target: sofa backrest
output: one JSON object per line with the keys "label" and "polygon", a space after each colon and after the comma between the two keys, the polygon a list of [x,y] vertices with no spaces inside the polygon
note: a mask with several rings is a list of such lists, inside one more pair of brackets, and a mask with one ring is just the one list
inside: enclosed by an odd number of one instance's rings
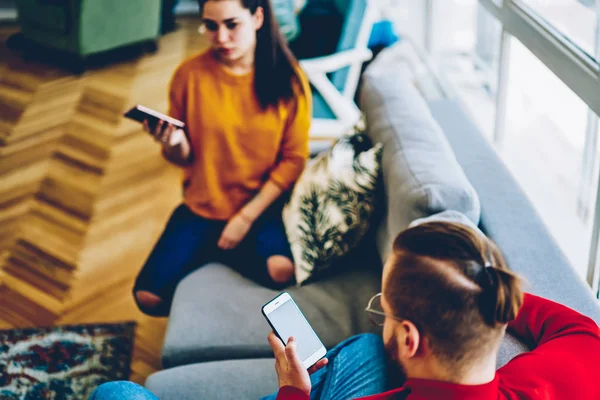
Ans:
{"label": "sofa backrest", "polygon": [[447,210],[453,210],[463,213],[476,224],[480,221],[480,207],[477,193],[467,179],[450,146],[442,130],[432,116],[427,105],[413,85],[399,77],[396,70],[392,69],[378,71],[371,64],[363,75],[360,96],[360,105],[366,117],[368,134],[374,142],[383,144],[382,164],[383,182],[385,190],[386,212],[377,233],[378,248],[382,259],[385,260],[389,254],[394,237],[414,220]]}

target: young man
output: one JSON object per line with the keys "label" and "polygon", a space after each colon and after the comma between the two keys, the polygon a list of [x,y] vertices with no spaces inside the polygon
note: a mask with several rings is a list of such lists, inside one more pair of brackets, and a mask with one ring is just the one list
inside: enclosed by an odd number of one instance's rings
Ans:
{"label": "young man", "polygon": [[[451,399],[473,400],[498,399],[600,399],[600,386],[597,382],[600,358],[600,330],[594,321],[566,307],[521,291],[519,278],[509,271],[503,257],[494,244],[476,231],[460,224],[445,222],[430,222],[415,226],[401,233],[394,242],[393,252],[383,271],[383,293],[374,296],[367,309],[376,323],[383,326],[383,341],[377,335],[364,335],[352,338],[339,345],[314,367],[312,381],[298,358],[295,341],[291,340],[286,347],[271,333],[269,341],[274,350],[280,388],[276,400],[339,399],[406,399],[410,400]],[[507,327],[514,334],[535,349],[520,355],[496,372],[496,362],[499,346]],[[395,374],[387,362],[397,365],[403,373]]]}

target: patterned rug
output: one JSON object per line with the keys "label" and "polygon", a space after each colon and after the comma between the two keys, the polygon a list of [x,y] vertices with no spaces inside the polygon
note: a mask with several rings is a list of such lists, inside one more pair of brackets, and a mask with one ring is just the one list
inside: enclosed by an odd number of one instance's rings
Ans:
{"label": "patterned rug", "polygon": [[129,377],[135,327],[135,321],[116,324],[61,326],[46,328],[31,328],[0,331],[0,400],[33,400],[42,399],[63,400],[86,399],[97,386],[105,382],[117,380],[127,380]]}

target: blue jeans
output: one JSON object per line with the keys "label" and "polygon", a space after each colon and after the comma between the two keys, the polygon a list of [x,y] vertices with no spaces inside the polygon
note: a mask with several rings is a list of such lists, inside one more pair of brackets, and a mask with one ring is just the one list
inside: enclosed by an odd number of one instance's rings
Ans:
{"label": "blue jeans", "polygon": [[[329,363],[311,376],[312,388],[310,398],[325,400],[352,399],[381,393],[399,387],[402,382],[394,367],[390,365],[380,336],[372,334],[362,334],[350,338],[339,344],[327,353]],[[157,400],[157,397],[146,389],[136,384],[129,382],[112,382],[101,385],[92,395],[89,400]],[[261,400],[276,399],[277,393],[261,398]]]}
{"label": "blue jeans", "polygon": [[[350,338],[342,342],[328,352],[326,356],[329,361],[325,367],[315,373],[311,377],[312,388],[310,396],[311,400],[316,399],[326,400],[351,399],[377,394],[399,387],[398,382],[394,385],[395,374],[394,369],[388,359],[381,336],[373,334],[362,334]],[[261,399],[262,400],[274,400],[277,396],[277,392]]]}
{"label": "blue jeans", "polygon": [[282,288],[270,279],[266,264],[269,257],[279,255],[293,259],[281,215],[284,199],[282,198],[276,202],[259,217],[241,243],[234,249],[225,251],[218,248],[217,244],[221,234],[228,221],[210,220],[194,214],[184,203],[174,210],[166,227],[136,279],[133,291],[148,291],[157,295],[164,301],[155,309],[146,309],[138,304],[139,308],[148,315],[157,316],[164,316],[168,315],[176,286],[186,275],[205,264],[216,261],[233,267],[247,277],[267,286],[277,289]]}
{"label": "blue jeans", "polygon": [[102,384],[92,393],[88,400],[160,400],[155,395],[143,387],[135,383],[126,381],[116,381]]}

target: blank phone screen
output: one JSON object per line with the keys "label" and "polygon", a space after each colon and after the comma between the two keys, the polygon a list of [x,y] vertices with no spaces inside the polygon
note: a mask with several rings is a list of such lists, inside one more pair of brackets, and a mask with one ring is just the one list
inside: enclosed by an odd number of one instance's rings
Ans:
{"label": "blank phone screen", "polygon": [[303,361],[313,354],[322,346],[317,336],[302,314],[299,309],[292,300],[288,300],[269,314],[268,317],[271,323],[286,345],[288,340],[292,336],[296,339],[298,351],[301,360]]}

